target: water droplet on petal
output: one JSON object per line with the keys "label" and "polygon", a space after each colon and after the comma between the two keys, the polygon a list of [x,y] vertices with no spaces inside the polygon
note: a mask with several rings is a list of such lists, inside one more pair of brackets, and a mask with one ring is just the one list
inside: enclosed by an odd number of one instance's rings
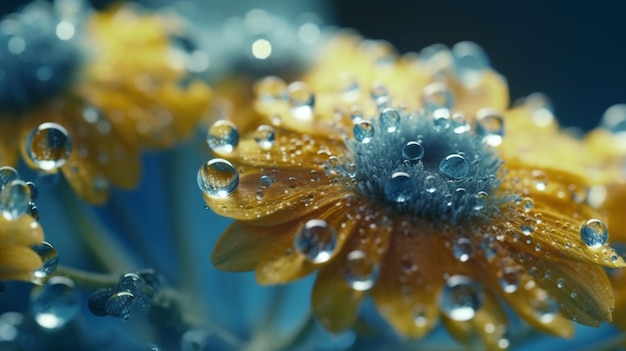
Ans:
{"label": "water droplet on petal", "polygon": [[227,120],[219,120],[212,124],[208,131],[207,138],[207,143],[213,151],[219,154],[227,154],[232,152],[238,144],[239,140],[239,133],[234,123]]}
{"label": "water droplet on petal", "polygon": [[271,177],[266,175],[262,176],[261,176],[259,180],[260,184],[263,188],[269,188],[273,183],[273,181]]}
{"label": "water droplet on petal", "polygon": [[472,251],[471,241],[466,238],[459,238],[453,247],[453,254],[459,261],[464,262],[468,261],[471,257]]}
{"label": "water droplet on petal", "polygon": [[411,161],[416,161],[421,160],[424,155],[424,148],[419,142],[415,141],[409,141],[403,146],[402,151],[402,155],[404,159]]}
{"label": "water droplet on petal", "polygon": [[358,291],[366,291],[372,288],[378,279],[379,271],[378,264],[371,259],[364,251],[358,250],[348,253],[343,270],[343,274],[344,278],[351,288]]}
{"label": "water droplet on petal", "polygon": [[40,125],[30,133],[26,141],[26,151],[28,156],[37,167],[45,171],[52,171],[64,165],[70,155],[72,148],[72,142],[66,129],[57,123],[47,122]]}
{"label": "water droplet on petal", "polygon": [[455,113],[451,118],[451,120],[450,120],[453,130],[456,134],[462,134],[469,131],[471,129],[470,125],[466,119],[463,115],[459,113]]}
{"label": "water droplet on petal", "polygon": [[414,184],[410,177],[408,173],[402,172],[395,172],[385,183],[384,188],[384,192],[387,199],[393,202],[400,203],[406,202],[410,200],[413,193]]}
{"label": "water droplet on petal", "polygon": [[476,131],[478,135],[482,137],[483,142],[492,146],[497,146],[501,144],[504,133],[504,119],[501,114],[492,109],[486,108],[478,111],[476,117]]}
{"label": "water droplet on petal", "polygon": [[232,164],[226,160],[219,158],[214,158],[203,165],[199,170],[197,176],[197,182],[199,187],[202,192],[209,196],[224,198],[230,195],[236,190],[239,183],[239,174]]}
{"label": "water droplet on petal", "polygon": [[319,219],[311,219],[299,230],[294,239],[294,245],[297,251],[301,253],[310,261],[316,264],[327,262],[335,252],[338,237],[336,232],[326,221]]}
{"label": "water droplet on petal", "polygon": [[270,149],[274,143],[275,139],[275,133],[274,128],[268,125],[260,125],[254,133],[254,138],[257,143],[259,147],[265,150]]}
{"label": "water droplet on petal", "polygon": [[500,281],[500,285],[504,291],[504,292],[508,293],[512,293],[518,290],[519,284],[519,273],[517,268],[508,266],[503,269],[502,274],[499,280]]}
{"label": "water droplet on petal", "polygon": [[447,316],[456,321],[467,321],[473,319],[476,313],[482,304],[483,298],[483,290],[482,286],[469,277],[461,275],[455,275],[450,277],[446,280],[446,284],[442,290],[440,300],[440,308]]}
{"label": "water droplet on petal", "polygon": [[354,126],[353,130],[354,138],[359,142],[364,144],[369,143],[372,139],[374,135],[374,128],[371,122],[365,120],[361,120]]}
{"label": "water droplet on petal", "polygon": [[29,204],[31,200],[30,188],[25,181],[17,179],[4,186],[4,187],[0,192],[0,209],[3,217],[8,220],[16,220],[29,210]]}
{"label": "water droplet on petal", "polygon": [[288,91],[290,110],[293,117],[300,120],[310,120],[313,116],[313,110],[315,102],[315,96],[310,91],[308,86],[302,82],[293,82],[288,87]]}
{"label": "water droplet on petal", "polygon": [[436,111],[441,110],[447,111],[448,117],[454,105],[454,98],[451,91],[447,87],[446,85],[440,82],[435,82],[426,86],[423,91],[422,100],[425,109],[427,113],[432,114]]}
{"label": "water droplet on petal", "polygon": [[48,276],[53,273],[56,269],[58,264],[58,255],[57,251],[52,244],[44,241],[41,244],[33,246],[32,249],[34,251],[38,254],[42,261],[42,265],[40,267],[33,271],[33,276],[36,278],[43,278]]}
{"label": "water droplet on petal", "polygon": [[0,190],[1,190],[8,184],[15,180],[19,179],[19,177],[18,173],[13,167],[7,166],[3,166],[1,167],[0,168]]}
{"label": "water droplet on petal", "polygon": [[135,273],[125,273],[120,279],[117,289],[118,292],[124,291],[129,292],[137,296],[141,295],[143,294],[144,284],[143,280]]}
{"label": "water droplet on petal", "polygon": [[31,310],[37,324],[46,329],[57,329],[62,327],[72,320],[78,314],[80,307],[79,295],[75,290],[75,286],[73,281],[65,277],[55,276],[46,281],[42,286],[33,290],[31,297]]}
{"label": "water droplet on petal", "polygon": [[523,198],[522,201],[521,200],[522,206],[525,212],[529,212],[533,207],[534,206],[534,202],[532,198],[528,197]]}
{"label": "water droplet on petal", "polygon": [[383,130],[387,131],[388,133],[392,133],[396,131],[398,126],[400,123],[400,115],[395,109],[389,108],[385,108],[380,114],[379,119],[379,123]]}
{"label": "water droplet on petal", "polygon": [[458,180],[462,179],[466,177],[469,171],[469,165],[466,159],[462,155],[456,154],[450,154],[441,161],[439,165],[439,171],[441,175],[448,179],[453,180]]}
{"label": "water droplet on petal", "polygon": [[477,87],[481,81],[483,72],[489,67],[489,60],[487,56],[480,46],[475,43],[467,41],[463,41],[454,45],[451,50],[454,59],[455,71],[459,80],[462,84],[468,87]]}
{"label": "water droplet on petal", "polygon": [[580,229],[580,236],[582,240],[585,245],[591,248],[597,248],[601,247],[607,243],[609,234],[608,229],[604,222],[600,220],[596,219],[590,219],[583,224]]}

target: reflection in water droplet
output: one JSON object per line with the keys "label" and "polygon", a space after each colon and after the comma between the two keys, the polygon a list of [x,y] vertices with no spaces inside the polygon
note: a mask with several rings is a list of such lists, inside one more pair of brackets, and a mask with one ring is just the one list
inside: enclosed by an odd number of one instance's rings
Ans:
{"label": "reflection in water droplet", "polygon": [[393,202],[400,203],[406,202],[410,200],[413,193],[414,184],[410,177],[408,173],[402,172],[396,172],[384,183],[384,192],[387,199]]}
{"label": "reflection in water droplet", "polygon": [[424,155],[424,148],[419,142],[415,141],[409,141],[403,146],[402,151],[402,155],[404,159],[412,161],[416,161],[421,160]]}
{"label": "reflection in water droplet", "polygon": [[92,314],[99,316],[104,316],[109,315],[106,308],[106,304],[109,299],[115,292],[115,290],[111,288],[105,288],[96,291],[91,295],[88,301],[88,307]]}
{"label": "reflection in water droplet", "polygon": [[46,281],[41,287],[34,289],[31,295],[31,307],[32,313],[37,323],[42,327],[46,329],[57,329],[62,327],[72,320],[78,314],[80,307],[78,294],[75,290],[74,282],[66,277],[55,276]]}
{"label": "reflection in water droplet", "polygon": [[374,128],[371,122],[364,120],[360,120],[353,128],[354,139],[363,144],[369,143],[372,139],[374,135]]}
{"label": "reflection in water droplet", "polygon": [[19,179],[19,177],[18,173],[13,167],[7,166],[3,166],[1,167],[0,168],[0,190],[1,190],[8,184],[15,180]]}
{"label": "reflection in water droplet", "polygon": [[294,244],[296,250],[304,255],[306,259],[317,264],[323,263],[329,260],[335,252],[337,241],[337,233],[326,221],[319,219],[311,219],[299,230],[295,237]]}
{"label": "reflection in water droplet", "polygon": [[48,276],[53,273],[56,269],[58,264],[58,255],[57,251],[52,244],[44,241],[40,244],[32,247],[33,251],[34,251],[38,254],[42,261],[42,265],[37,269],[33,271],[33,276],[36,278],[43,278]]}
{"label": "reflection in water droplet", "polygon": [[501,144],[504,133],[504,119],[501,114],[494,110],[489,108],[485,108],[478,111],[476,115],[476,131],[478,135],[482,137],[483,142],[492,146],[497,146]]}
{"label": "reflection in water droplet", "polygon": [[137,296],[143,294],[144,287],[144,283],[142,279],[138,275],[134,273],[125,273],[120,279],[118,284],[117,291],[120,292],[124,291],[129,292]]}
{"label": "reflection in water droplet", "polygon": [[232,152],[238,144],[239,140],[239,133],[234,123],[227,120],[219,120],[212,124],[208,131],[207,138],[207,143],[213,151],[219,154],[227,154]]}
{"label": "reflection in water droplet", "polygon": [[446,280],[446,284],[442,290],[440,298],[440,308],[447,316],[456,321],[464,321],[471,320],[482,305],[483,295],[483,290],[482,286],[467,276],[459,275],[455,275],[450,277]]}
{"label": "reflection in water droplet", "polygon": [[254,133],[254,138],[257,143],[259,147],[266,150],[271,148],[274,143],[275,139],[275,133],[274,129],[270,126],[266,125],[260,125]]}
{"label": "reflection in water droplet", "polygon": [[448,179],[453,180],[458,180],[462,179],[466,177],[469,171],[469,165],[466,159],[462,155],[456,154],[450,154],[441,161],[439,165],[439,171],[441,175]]}
{"label": "reflection in water droplet", "polygon": [[580,229],[580,236],[582,240],[585,245],[591,248],[597,248],[601,247],[607,243],[609,234],[608,229],[604,222],[600,220],[596,219],[590,219],[583,224]]}
{"label": "reflection in water droplet", "polygon": [[307,85],[302,82],[293,82],[288,87],[289,104],[291,115],[297,119],[309,121],[313,116],[313,110],[315,102],[315,96],[310,91]]}
{"label": "reflection in water droplet", "polygon": [[236,190],[239,183],[239,174],[229,161],[219,158],[214,158],[203,165],[199,170],[197,176],[197,182],[199,187],[202,192],[209,196],[223,198],[228,196]]}
{"label": "reflection in water droplet", "polygon": [[30,133],[26,141],[26,151],[28,156],[37,167],[45,171],[52,171],[64,165],[70,155],[72,148],[72,142],[66,129],[57,123],[47,122],[40,125]]}
{"label": "reflection in water droplet", "polygon": [[517,268],[508,266],[503,269],[501,276],[499,280],[501,288],[507,293],[512,293],[518,290],[519,284],[519,273]]}
{"label": "reflection in water droplet", "polygon": [[472,251],[471,241],[466,238],[459,238],[453,247],[453,254],[459,261],[464,262],[468,261],[471,257]]}
{"label": "reflection in water droplet", "polygon": [[358,291],[365,291],[371,289],[377,281],[379,273],[379,266],[363,251],[358,250],[350,252],[347,256],[343,271],[344,278],[351,288]]}
{"label": "reflection in water droplet", "polygon": [[8,220],[16,220],[28,211],[31,198],[30,187],[23,181],[18,179],[12,181],[3,188],[0,192],[0,210],[4,218]]}
{"label": "reflection in water droplet", "polygon": [[429,193],[433,193],[437,191],[436,183],[437,179],[436,176],[432,175],[427,175],[424,181],[425,190]]}
{"label": "reflection in water droplet", "polygon": [[126,320],[130,318],[132,311],[139,301],[134,294],[129,292],[123,291],[114,293],[105,303],[105,310],[108,315],[115,317],[122,318]]}
{"label": "reflection in water droplet", "polygon": [[457,75],[460,82],[464,85],[471,88],[478,87],[481,81],[483,72],[489,67],[489,61],[487,56],[479,45],[469,41],[463,41],[454,45],[451,50],[454,60],[455,72]]}
{"label": "reflection in water droplet", "polygon": [[422,100],[425,109],[427,113],[432,114],[439,110],[447,111],[448,116],[454,105],[454,98],[451,92],[445,84],[439,82],[435,82],[426,86],[423,91]]}
{"label": "reflection in water droplet", "polygon": [[396,131],[398,126],[400,122],[400,115],[395,109],[389,108],[385,108],[380,114],[379,119],[379,123],[383,130],[387,131],[388,133],[392,133]]}

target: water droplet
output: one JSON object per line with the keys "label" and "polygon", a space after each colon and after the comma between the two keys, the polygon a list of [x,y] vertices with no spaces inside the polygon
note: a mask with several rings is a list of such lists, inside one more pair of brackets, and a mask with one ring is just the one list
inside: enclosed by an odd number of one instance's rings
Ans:
{"label": "water droplet", "polygon": [[428,175],[424,180],[424,185],[426,192],[431,193],[432,193],[436,192],[437,188],[436,186],[437,182],[437,180],[436,176],[432,175]]}
{"label": "water droplet", "polygon": [[286,84],[282,79],[275,76],[270,76],[264,78],[257,83],[255,88],[258,97],[262,102],[267,103],[274,103],[281,100],[286,100],[287,96],[287,88]]}
{"label": "water droplet", "polygon": [[70,155],[72,148],[72,142],[66,129],[57,123],[47,122],[41,124],[30,133],[26,141],[26,151],[28,156],[39,169],[46,171],[52,171],[64,165]]}
{"label": "water droplet", "polygon": [[533,207],[534,206],[534,202],[532,198],[528,197],[525,197],[521,202],[523,208],[525,212],[529,212]]}
{"label": "water droplet", "polygon": [[472,42],[466,41],[462,41],[453,46],[451,51],[454,59],[455,71],[460,82],[464,85],[471,88],[476,87],[480,84],[483,72],[489,67],[489,61],[486,55],[480,46]]}
{"label": "water droplet", "polygon": [[260,184],[263,188],[269,188],[273,183],[273,181],[271,177],[266,175],[262,176],[261,176],[259,180]]}
{"label": "water droplet", "polygon": [[8,184],[15,180],[18,180],[19,178],[18,172],[12,167],[8,166],[3,166],[1,167],[0,168],[0,190],[1,190]]}
{"label": "water droplet", "polygon": [[38,208],[34,202],[29,202],[28,206],[29,206],[28,212],[33,219],[37,220],[40,218],[40,214]]}
{"label": "water droplet", "polygon": [[459,113],[455,113],[452,117],[451,119],[451,123],[453,130],[456,134],[462,134],[469,131],[471,129],[469,124],[466,119],[463,115]]}
{"label": "water droplet", "polygon": [[602,126],[611,132],[614,136],[622,138],[622,139],[626,137],[626,104],[617,104],[608,108],[604,113],[601,122],[601,126]]}
{"label": "water droplet", "polygon": [[422,327],[426,326],[428,322],[428,318],[427,316],[425,307],[421,304],[418,304],[414,309],[414,321],[413,319],[414,324],[418,327]]}
{"label": "water droplet", "polygon": [[57,329],[62,327],[72,320],[78,314],[80,307],[79,295],[75,290],[75,286],[73,281],[65,277],[55,276],[46,281],[41,287],[34,289],[31,295],[31,307],[32,313],[38,325],[46,329]]}
{"label": "water droplet", "polygon": [[422,145],[416,141],[408,141],[402,149],[402,155],[404,159],[412,161],[416,161],[421,160],[424,155],[424,149]]}
{"label": "water droplet", "polygon": [[44,241],[41,244],[33,246],[32,249],[34,251],[38,254],[42,261],[42,265],[40,267],[33,271],[33,276],[36,278],[43,278],[48,276],[53,273],[56,269],[58,264],[58,255],[57,251],[52,244]]}
{"label": "water droplet", "polygon": [[596,219],[590,219],[583,224],[580,229],[580,236],[582,240],[585,245],[591,248],[597,248],[601,247],[607,243],[609,234],[608,229],[604,222],[600,220]]}
{"label": "water droplet", "polygon": [[461,275],[455,275],[450,277],[446,280],[446,284],[442,290],[440,300],[440,308],[447,316],[456,321],[467,321],[472,319],[482,304],[483,296],[483,290],[482,286],[469,277]]}
{"label": "water droplet", "polygon": [[459,238],[453,247],[453,254],[459,261],[464,262],[468,261],[471,257],[472,251],[471,241],[466,238]]}
{"label": "water droplet", "polygon": [[446,130],[450,127],[450,119],[449,112],[450,111],[441,109],[436,111],[433,114],[433,129],[437,132],[442,132]]}
{"label": "water droplet", "polygon": [[268,125],[260,125],[254,133],[254,138],[257,143],[259,147],[265,150],[270,149],[274,143],[275,139],[275,133],[274,128]]}
{"label": "water droplet", "polygon": [[389,103],[389,96],[388,91],[385,85],[380,82],[375,82],[370,93],[372,98],[378,107],[382,108],[386,107]]}
{"label": "water droplet", "polygon": [[227,120],[218,120],[209,128],[207,136],[207,143],[213,151],[219,154],[227,154],[232,152],[238,144],[239,140],[239,133],[234,123]]}
{"label": "water droplet", "polygon": [[343,277],[352,289],[359,291],[366,291],[372,288],[377,280],[378,279],[379,269],[378,265],[363,251],[359,250],[356,250],[349,253],[343,270]]}
{"label": "water droplet", "polygon": [[379,123],[383,130],[387,131],[388,133],[392,133],[396,131],[398,126],[400,123],[400,115],[395,109],[389,108],[385,108],[380,114],[379,119]]}
{"label": "water droplet", "polygon": [[454,98],[451,92],[446,85],[440,82],[435,82],[426,86],[423,91],[422,100],[426,112],[432,114],[436,111],[441,110],[447,111],[448,117],[454,105]]}
{"label": "water droplet", "polygon": [[396,172],[384,183],[384,192],[387,199],[393,202],[400,203],[406,202],[410,200],[413,193],[414,184],[410,177],[408,173],[402,172]]}
{"label": "water droplet", "polygon": [[313,109],[315,101],[315,96],[310,91],[306,84],[302,82],[293,82],[288,87],[288,91],[290,110],[293,117],[302,120],[310,120],[313,116]]}
{"label": "water droplet", "polygon": [[132,312],[138,301],[135,295],[129,292],[124,291],[120,292],[117,292],[111,295],[111,297],[106,301],[105,306],[105,310],[107,314],[111,316],[125,319],[125,320],[129,319]]}
{"label": "water droplet", "polygon": [[519,273],[517,268],[508,266],[503,269],[502,274],[499,280],[500,284],[505,293],[512,293],[518,290],[519,284]]}
{"label": "water droplet", "polygon": [[476,115],[476,131],[478,135],[482,137],[483,142],[492,146],[497,146],[501,144],[504,133],[504,119],[500,113],[495,110],[489,108],[485,108],[478,111]]}
{"label": "water droplet", "polygon": [[209,196],[224,198],[230,195],[236,190],[239,183],[239,174],[229,161],[219,158],[214,158],[203,165],[199,170],[197,176],[197,182],[199,187],[202,192]]}
{"label": "water droplet", "polygon": [[296,250],[304,255],[306,259],[314,263],[318,264],[326,262],[330,259],[335,252],[337,241],[337,233],[326,221],[319,219],[311,219],[299,230],[295,237],[294,244]]}
{"label": "water droplet", "polygon": [[211,334],[206,331],[199,329],[193,329],[184,333],[181,338],[181,351],[209,351],[210,341]]}
{"label": "water droplet", "polygon": [[564,284],[564,283],[563,279],[559,279],[557,282],[557,288],[563,288]]}
{"label": "water droplet", "polygon": [[554,320],[557,314],[558,310],[558,305],[554,299],[549,296],[543,294],[540,298],[531,299],[531,305],[537,315],[543,323],[549,323]]}
{"label": "water droplet", "polygon": [[462,179],[466,177],[469,171],[469,165],[466,159],[462,155],[456,154],[450,154],[441,161],[439,165],[439,171],[441,175],[448,179],[453,180],[458,180]]}
{"label": "water droplet", "polygon": [[106,307],[106,303],[109,299],[115,292],[115,290],[111,288],[106,288],[95,291],[91,296],[88,301],[88,307],[92,314],[99,316],[107,316],[108,314]]}
{"label": "water droplet", "polygon": [[8,220],[16,220],[29,210],[29,204],[31,200],[30,188],[24,181],[17,179],[4,186],[0,193],[0,209],[3,217]]}
{"label": "water droplet", "polygon": [[363,143],[369,143],[372,139],[374,135],[374,128],[371,122],[365,120],[361,120],[354,126],[353,131],[354,137],[358,142]]}
{"label": "water droplet", "polygon": [[135,296],[139,296],[143,294],[144,284],[143,280],[135,273],[126,273],[121,277],[116,291],[120,292],[124,291],[129,292],[135,295]]}

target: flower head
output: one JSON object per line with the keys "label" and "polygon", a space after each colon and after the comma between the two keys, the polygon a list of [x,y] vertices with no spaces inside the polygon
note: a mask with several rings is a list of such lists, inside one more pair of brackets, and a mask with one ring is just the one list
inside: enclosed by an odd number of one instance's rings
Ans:
{"label": "flower head", "polygon": [[474,43],[461,43],[450,49],[438,46],[425,49],[420,54],[398,57],[388,43],[361,40],[346,34],[329,47],[309,76],[288,85],[278,78],[266,78],[257,85],[256,111],[262,116],[257,129],[235,138],[237,121],[217,123],[208,139],[217,157],[201,167],[197,178],[207,204],[216,212],[237,220],[216,243],[211,259],[217,268],[234,271],[254,270],[261,284],[285,283],[318,271],[312,297],[313,312],[327,329],[338,332],[353,326],[360,302],[370,294],[382,316],[401,334],[420,338],[441,321],[455,338],[464,343],[474,343],[476,334],[488,349],[508,348],[506,304],[531,326],[556,335],[569,336],[574,331],[570,319],[591,326],[610,320],[614,302],[611,287],[603,267],[623,267],[625,262],[607,244],[608,232],[603,214],[587,197],[588,189],[609,180],[613,169],[602,170],[581,141],[559,130],[551,113],[531,97],[509,112],[506,82],[490,68],[482,51]]}
{"label": "flower head", "polygon": [[189,135],[208,104],[209,93],[206,86],[197,82],[185,82],[187,72],[179,68],[170,56],[169,28],[155,15],[141,14],[130,6],[113,8],[105,12],[90,12],[64,1],[54,5],[35,1],[20,12],[2,19],[0,36],[3,73],[0,80],[0,134],[0,163],[14,165],[20,150],[27,164],[46,173],[61,170],[72,186],[83,198],[93,203],[105,202],[111,184],[124,188],[135,187],[140,175],[139,152],[145,148],[166,147]]}

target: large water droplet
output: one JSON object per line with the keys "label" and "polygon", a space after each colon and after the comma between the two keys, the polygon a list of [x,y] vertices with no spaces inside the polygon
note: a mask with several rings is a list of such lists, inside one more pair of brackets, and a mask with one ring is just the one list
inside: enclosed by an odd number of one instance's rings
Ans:
{"label": "large water droplet", "polygon": [[414,184],[410,177],[408,173],[402,172],[394,172],[390,178],[385,181],[384,188],[384,192],[387,199],[394,202],[399,203],[406,202],[410,200],[413,193]]}
{"label": "large water droplet", "polygon": [[454,105],[454,98],[451,92],[444,83],[439,82],[435,82],[426,86],[423,91],[422,100],[425,109],[427,113],[432,114],[436,111],[441,110],[447,111],[448,117]]}
{"label": "large water droplet", "polygon": [[239,174],[232,164],[226,160],[219,158],[214,158],[203,165],[199,170],[197,176],[197,182],[199,187],[202,192],[210,196],[223,198],[228,196],[236,190],[239,183]]}
{"label": "large water droplet", "polygon": [[462,179],[466,177],[469,171],[469,165],[466,159],[462,155],[456,154],[450,154],[441,161],[439,165],[439,171],[441,175],[448,179],[453,180],[458,180]]}
{"label": "large water droplet", "polygon": [[282,79],[275,76],[269,76],[259,81],[256,86],[256,92],[258,97],[262,102],[267,103],[274,103],[282,100],[286,100],[287,96],[287,88],[286,84]]}
{"label": "large water droplet", "polygon": [[255,131],[253,136],[259,147],[266,150],[271,148],[274,143],[275,139],[275,133],[274,128],[268,125],[261,125]]}
{"label": "large water droplet", "polygon": [[33,271],[33,276],[36,278],[43,278],[48,276],[53,273],[56,269],[58,264],[58,255],[57,251],[53,245],[45,241],[40,244],[33,246],[32,249],[34,251],[38,254],[42,261],[42,265],[40,267]]}
{"label": "large water droplet", "polygon": [[227,154],[232,152],[238,144],[239,140],[239,133],[234,123],[227,120],[219,120],[212,124],[208,131],[207,138],[207,143],[213,151],[219,154]]}
{"label": "large water droplet", "polygon": [[426,192],[431,193],[431,194],[436,192],[437,190],[437,177],[433,175],[428,175],[424,180],[424,187],[426,191]]}
{"label": "large water droplet", "polygon": [[16,220],[28,211],[31,198],[30,187],[23,181],[18,179],[12,181],[3,188],[0,192],[0,209],[3,217],[8,220]]}
{"label": "large water droplet", "polygon": [[120,278],[117,289],[118,292],[126,291],[138,296],[143,294],[144,287],[144,283],[142,279],[137,274],[133,273],[126,273]]}
{"label": "large water droplet", "polygon": [[395,109],[389,108],[385,108],[380,114],[379,119],[379,123],[382,129],[388,132],[388,133],[392,133],[396,131],[398,126],[400,123],[400,115]]}
{"label": "large water droplet", "polygon": [[52,122],[47,122],[40,125],[30,133],[26,141],[26,151],[28,156],[36,166],[42,170],[47,171],[54,170],[64,165],[70,155],[72,148],[72,141],[66,129],[60,125]]}
{"label": "large water droplet", "polygon": [[446,280],[446,284],[442,290],[440,300],[440,308],[447,316],[456,321],[464,321],[471,320],[482,305],[483,295],[483,290],[482,286],[469,277],[461,275],[455,275],[450,277]]}
{"label": "large water droplet", "polygon": [[501,144],[504,133],[504,119],[501,114],[494,110],[489,108],[485,108],[478,111],[476,115],[476,131],[478,135],[482,137],[483,142],[492,146],[497,146]]}
{"label": "large water droplet", "polygon": [[110,298],[106,301],[105,306],[105,310],[108,315],[115,317],[122,318],[126,320],[130,318],[132,311],[139,301],[139,299],[132,293],[125,291],[120,291],[122,292],[117,292],[110,296]]}
{"label": "large water droplet", "polygon": [[78,314],[80,307],[80,303],[78,294],[75,290],[74,282],[66,277],[55,276],[46,281],[42,286],[33,290],[31,297],[31,311],[38,325],[46,329],[57,329],[62,327],[70,321]]}
{"label": "large water droplet", "polygon": [[416,161],[421,160],[424,155],[424,148],[419,142],[415,141],[409,141],[403,146],[402,151],[402,155],[404,159],[411,161]]}
{"label": "large water droplet", "polygon": [[19,179],[19,177],[18,173],[13,167],[7,166],[3,166],[1,167],[0,168],[0,190],[1,190],[8,184],[15,180]]}
{"label": "large water droplet", "polygon": [[307,85],[302,82],[293,82],[288,87],[288,91],[290,110],[291,114],[297,119],[304,120],[310,120],[313,116],[313,111],[315,100],[315,96],[310,91]]}
{"label": "large water droplet", "polygon": [[453,46],[451,51],[454,59],[455,71],[460,82],[467,87],[477,87],[480,83],[482,77],[482,73],[489,67],[489,61],[486,55],[480,46],[472,42],[464,41],[465,42],[460,42]]}
{"label": "large water droplet", "polygon": [[107,316],[108,314],[106,307],[106,304],[109,299],[115,292],[115,290],[111,288],[106,288],[95,291],[91,296],[88,301],[88,307],[92,314],[99,316]]}
{"label": "large water droplet", "polygon": [[379,273],[379,267],[364,251],[358,250],[348,253],[343,270],[343,276],[346,281],[354,290],[361,291],[365,291],[371,289],[377,281]]}
{"label": "large water droplet", "polygon": [[471,241],[466,238],[459,238],[453,247],[453,254],[459,261],[464,262],[468,261],[471,257],[472,251]]}
{"label": "large water droplet", "polygon": [[294,245],[297,251],[301,253],[310,261],[317,264],[323,263],[329,260],[335,252],[337,241],[337,233],[326,221],[319,219],[311,219],[299,230],[294,239]]}
{"label": "large water droplet", "polygon": [[374,135],[374,127],[370,121],[364,120],[360,120],[353,128],[354,139],[361,143],[369,143],[373,139]]}
{"label": "large water droplet", "polygon": [[597,248],[601,247],[607,243],[609,234],[608,229],[604,222],[600,220],[596,219],[590,219],[583,224],[580,229],[580,236],[584,244],[591,248]]}

